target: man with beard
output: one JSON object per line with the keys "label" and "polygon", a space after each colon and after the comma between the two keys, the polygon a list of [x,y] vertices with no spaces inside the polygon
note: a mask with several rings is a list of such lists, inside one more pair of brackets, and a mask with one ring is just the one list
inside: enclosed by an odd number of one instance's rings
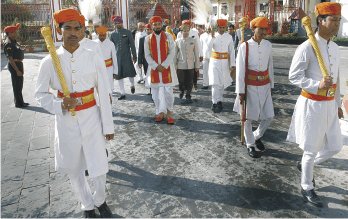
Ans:
{"label": "man with beard", "polygon": [[20,26],[19,22],[16,26],[7,26],[4,30],[8,38],[5,44],[4,48],[4,52],[8,60],[8,70],[10,70],[12,83],[14,98],[15,107],[18,108],[26,107],[30,104],[24,102],[22,93],[23,87],[23,83],[24,79],[23,77],[24,71],[23,62],[24,56],[24,52],[29,49],[29,45],[24,48],[20,46],[16,40],[18,35],[17,31]]}
{"label": "man with beard", "polygon": [[144,44],[145,52],[145,57],[149,65],[148,72],[145,79],[145,85],[151,88],[152,97],[155,103],[156,109],[156,114],[159,116],[154,120],[157,122],[164,120],[165,112],[166,114],[168,124],[174,124],[171,111],[173,110],[174,99],[173,90],[173,86],[177,85],[178,83],[177,77],[175,71],[174,59],[175,53],[175,44],[171,35],[162,31],[162,19],[158,16],[153,16],[150,20],[154,32],[150,35],[146,36]]}
{"label": "man with beard", "polygon": [[[126,98],[125,93],[124,82],[124,78],[128,77],[131,85],[131,93],[133,94],[135,93],[134,78],[136,74],[133,63],[136,63],[137,59],[134,41],[132,36],[131,31],[123,28],[123,21],[120,16],[113,15],[111,18],[114,23],[117,29],[112,33],[110,37],[110,41],[114,43],[117,52],[118,74],[117,78],[119,86],[121,95],[117,100],[121,100]],[[132,53],[132,59],[131,57],[130,50]]]}
{"label": "man with beard", "polygon": [[[289,73],[289,79],[291,83],[303,89],[297,101],[288,134],[287,140],[298,144],[303,151],[302,161],[296,166],[301,172],[301,193],[308,202],[319,207],[323,207],[323,203],[314,191],[315,186],[313,172],[314,165],[320,164],[340,152],[343,146],[339,120],[344,115],[341,106],[340,94],[339,55],[339,46],[329,39],[337,34],[340,26],[341,16],[341,7],[340,3],[332,2],[324,2],[316,5],[315,12],[318,29],[315,35],[318,47],[316,47],[321,55],[323,60],[323,68],[320,67],[318,58],[311,44],[311,40],[307,40],[298,47],[293,58]],[[329,77],[323,77],[322,70],[327,71]]]}
{"label": "man with beard", "polygon": [[202,46],[203,54],[203,59],[202,63],[203,67],[203,85],[202,89],[208,89],[209,83],[209,77],[208,73],[209,67],[209,62],[211,55],[211,48],[208,47],[208,40],[212,29],[210,25],[207,29],[207,32],[204,32],[200,37],[200,41]]}
{"label": "man with beard", "polygon": [[186,89],[186,101],[181,103],[192,103],[191,94],[193,84],[193,80],[194,70],[199,71],[199,64],[200,66],[199,57],[199,52],[197,43],[195,39],[189,37],[190,26],[186,25],[182,25],[182,31],[183,37],[174,42],[176,46],[174,63],[177,65],[177,75],[179,80],[180,98],[181,100],[184,96],[184,92]]}
{"label": "man with beard", "polygon": [[[49,54],[42,61],[40,65],[35,94],[35,98],[44,109],[55,115],[56,126],[55,147],[55,168],[58,173],[63,173],[68,175],[75,194],[80,203],[84,218],[95,218],[96,216],[94,209],[96,205],[103,219],[112,217],[112,213],[105,201],[106,197],[105,187],[106,183],[106,174],[108,171],[108,162],[105,150],[105,143],[104,139],[109,140],[114,138],[114,131],[111,107],[109,99],[109,87],[104,84],[109,84],[106,76],[106,69],[104,60],[95,52],[84,48],[79,45],[79,38],[84,35],[84,30],[85,18],[74,9],[64,9],[54,13],[53,18],[55,22],[58,34],[62,35],[63,40],[63,44],[57,51],[59,62],[55,63]],[[86,169],[93,180],[95,193],[92,194],[84,173]],[[55,65],[60,64],[62,72],[56,74]],[[69,91],[70,97],[66,97],[63,92],[65,85]],[[58,90],[57,96],[51,93],[49,89]],[[61,76],[66,79],[64,84],[60,82]],[[73,108],[76,112],[74,117],[71,112]],[[94,97],[94,89],[99,95]],[[95,105],[97,97],[99,104]]]}
{"label": "man with beard", "polygon": [[106,33],[109,29],[106,27],[100,26],[96,28],[96,32],[98,33],[98,39],[94,41],[97,42],[99,45],[102,51],[103,56],[103,60],[105,60],[105,64],[107,69],[108,77],[110,84],[111,92],[111,94],[114,88],[114,78],[116,78],[118,74],[118,66],[116,52],[114,44],[108,39],[106,39]]}
{"label": "man with beard", "polygon": [[[140,38],[141,38],[147,35],[145,31],[144,32],[145,26],[146,25],[142,22],[139,22],[138,25],[138,30],[136,34],[135,35],[135,46],[137,55],[138,55],[139,49],[139,42]],[[142,68],[139,67],[138,62],[135,63],[135,68],[139,79],[137,83],[141,83],[143,81]]]}
{"label": "man with beard", "polygon": [[[259,17],[251,20],[251,25],[254,36],[249,40],[241,45],[237,57],[237,71],[236,90],[237,96],[233,110],[242,115],[242,102],[246,99],[246,120],[244,124],[244,134],[249,156],[253,158],[259,158],[260,156],[255,150],[255,146],[261,151],[266,150],[261,140],[261,138],[270,124],[274,114],[271,93],[271,88],[274,88],[273,60],[272,57],[272,44],[268,41],[263,39],[267,36],[268,21],[266,17]],[[253,133],[252,128],[252,120],[257,121],[260,119],[261,121],[258,128]],[[247,85],[247,95],[245,98],[245,82]],[[245,69],[247,62],[247,70]]]}
{"label": "man with beard", "polygon": [[[139,43],[138,61],[138,64],[140,68],[144,67],[144,72],[145,76],[146,76],[148,68],[148,64],[145,58],[144,44],[145,38],[148,35],[152,34],[153,32],[152,28],[150,24],[146,24],[145,27],[145,31],[147,35],[140,38]],[[150,88],[150,93],[148,93],[149,96],[151,93],[151,89]]]}
{"label": "man with beard", "polygon": [[[217,20],[218,28],[218,32],[216,37],[215,32],[212,30],[208,40],[208,50],[212,51],[209,64],[209,85],[212,85],[212,106],[211,108],[214,113],[218,113],[222,111],[223,108],[222,103],[223,89],[231,85],[232,77],[235,73],[235,55],[233,41],[232,37],[226,32],[226,28],[227,20],[223,19]],[[230,57],[230,59],[227,58]]]}

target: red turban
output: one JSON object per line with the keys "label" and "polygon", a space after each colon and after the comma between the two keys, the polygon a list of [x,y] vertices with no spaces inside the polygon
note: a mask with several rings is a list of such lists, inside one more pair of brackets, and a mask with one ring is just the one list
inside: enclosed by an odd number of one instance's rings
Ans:
{"label": "red turban", "polygon": [[316,18],[319,15],[341,15],[341,7],[340,3],[334,2],[322,2],[324,3],[317,4],[315,8],[315,12]]}
{"label": "red turban", "polygon": [[190,26],[191,25],[191,21],[189,20],[183,20],[182,23],[182,25],[189,25]]}
{"label": "red turban", "polygon": [[149,21],[151,24],[157,22],[161,22],[162,24],[162,18],[158,16],[153,16]]}
{"label": "red turban", "polygon": [[8,33],[11,33],[17,31],[20,26],[19,22],[18,24],[17,22],[16,26],[8,26],[4,28],[4,31]]}
{"label": "red turban", "polygon": [[145,29],[151,29],[151,25],[150,24],[146,24],[145,27]]}
{"label": "red turban", "polygon": [[218,25],[221,26],[226,26],[227,22],[227,20],[225,19],[218,19],[217,22]]}
{"label": "red turban", "polygon": [[79,14],[79,13],[77,10],[73,9],[63,9],[54,13],[53,18],[54,16],[54,21],[56,26],[59,27],[59,24],[62,23],[70,21],[77,21],[82,25],[84,26],[85,24],[85,19],[83,15]]}
{"label": "red turban", "polygon": [[266,17],[258,17],[254,19],[250,22],[250,26],[251,28],[256,27],[268,27],[268,22]]}
{"label": "red turban", "polygon": [[102,34],[103,35],[104,33],[105,35],[108,30],[108,28],[107,27],[99,26],[101,27],[97,27],[96,30],[98,33],[98,34]]}

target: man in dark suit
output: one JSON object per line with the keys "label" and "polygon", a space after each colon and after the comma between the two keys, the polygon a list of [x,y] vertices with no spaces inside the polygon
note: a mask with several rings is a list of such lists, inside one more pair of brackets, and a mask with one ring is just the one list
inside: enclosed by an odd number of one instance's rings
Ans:
{"label": "man in dark suit", "polygon": [[[125,94],[124,83],[123,79],[128,77],[131,84],[131,91],[133,94],[135,93],[134,78],[136,74],[134,64],[137,60],[137,58],[135,46],[131,31],[123,28],[123,20],[118,16],[113,15],[111,19],[112,19],[117,29],[111,34],[110,39],[115,45],[117,55],[118,69],[118,75],[115,77],[118,82],[120,89],[121,96],[117,99],[121,100],[126,98]],[[130,57],[132,52],[132,58]],[[133,59],[133,64],[132,62]]]}
{"label": "man in dark suit", "polygon": [[[145,30],[147,34],[147,35],[140,38],[139,43],[138,60],[138,64],[141,69],[142,65],[144,67],[144,71],[145,75],[147,74],[148,64],[145,58],[144,48],[144,44],[145,38],[146,36],[152,34],[153,30],[150,24],[146,24],[145,26]],[[150,95],[151,93],[150,91],[150,93],[147,94]],[[151,91],[151,87],[150,90]]]}

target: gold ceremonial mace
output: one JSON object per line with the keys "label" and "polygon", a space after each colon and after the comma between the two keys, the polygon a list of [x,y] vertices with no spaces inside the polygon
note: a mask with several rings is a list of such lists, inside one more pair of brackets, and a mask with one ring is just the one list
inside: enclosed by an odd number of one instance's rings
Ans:
{"label": "gold ceremonial mace", "polygon": [[[50,27],[42,27],[41,30],[41,32],[44,38],[48,49],[51,56],[52,61],[54,65],[57,75],[65,97],[70,98],[70,94],[65,81],[64,75],[62,71],[61,67],[56,50],[55,51],[55,46],[53,42],[52,36],[52,32]],[[70,115],[74,116],[76,115],[75,110],[76,109],[70,109],[70,110],[72,114]]]}
{"label": "gold ceremonial mace", "polygon": [[[307,34],[309,38],[310,43],[312,46],[314,50],[319,63],[320,68],[323,75],[323,77],[328,78],[330,77],[328,73],[323,59],[318,44],[311,26],[311,19],[309,16],[305,16],[307,17],[302,18],[302,23],[304,26],[306,30]],[[335,92],[333,88],[329,88],[329,91],[331,96],[335,94]]]}

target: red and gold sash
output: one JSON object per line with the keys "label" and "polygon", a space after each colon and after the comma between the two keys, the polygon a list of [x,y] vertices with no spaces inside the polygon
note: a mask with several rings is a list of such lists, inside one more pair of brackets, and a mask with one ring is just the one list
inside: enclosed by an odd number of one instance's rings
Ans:
{"label": "red and gold sash", "polygon": [[[167,38],[166,34],[162,31],[161,33],[160,42],[160,47],[161,61],[163,62],[167,57],[169,52]],[[158,57],[157,42],[155,33],[152,33],[149,40],[149,46],[151,55],[155,62],[159,64],[158,61]],[[172,83],[171,71],[170,66],[162,72],[162,80],[163,84]],[[160,82],[159,77],[159,72],[156,70],[151,69],[151,83],[158,83]]]}

